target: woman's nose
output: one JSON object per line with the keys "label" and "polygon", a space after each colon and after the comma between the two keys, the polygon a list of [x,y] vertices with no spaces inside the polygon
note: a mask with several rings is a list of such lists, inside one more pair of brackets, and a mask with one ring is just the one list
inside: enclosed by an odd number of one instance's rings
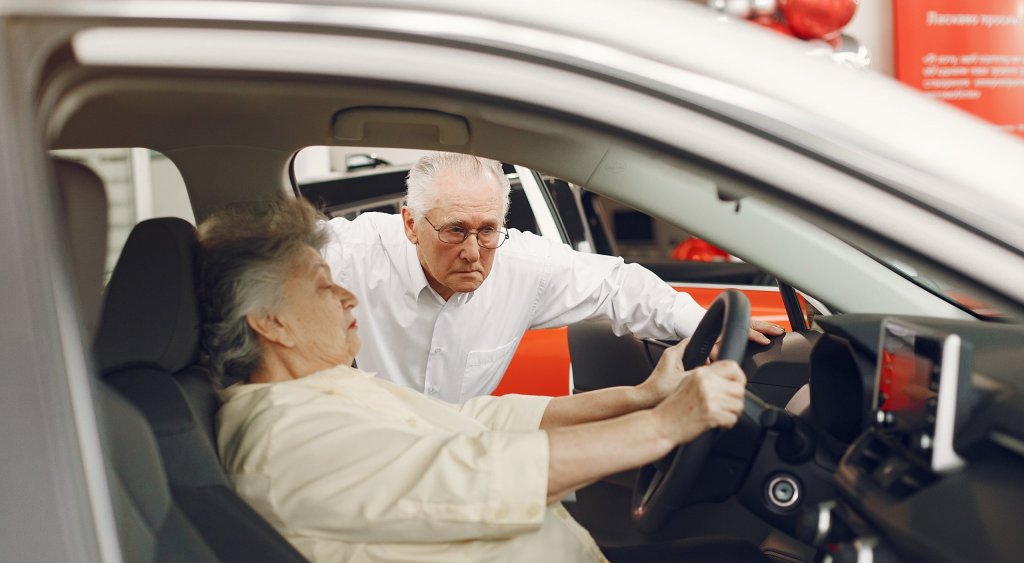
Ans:
{"label": "woman's nose", "polygon": [[358,304],[358,300],[354,293],[351,292],[339,285],[335,285],[335,290],[338,295],[343,307],[350,309],[356,307]]}

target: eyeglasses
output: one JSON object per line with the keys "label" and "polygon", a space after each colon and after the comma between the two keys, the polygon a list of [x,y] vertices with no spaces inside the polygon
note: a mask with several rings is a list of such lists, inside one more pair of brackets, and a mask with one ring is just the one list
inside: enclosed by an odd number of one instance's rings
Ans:
{"label": "eyeglasses", "polygon": [[428,218],[424,217],[430,226],[438,233],[438,237],[441,242],[449,244],[461,244],[471,235],[475,235],[479,246],[483,248],[491,249],[495,249],[502,245],[509,237],[506,231],[497,229],[492,227],[485,227],[475,231],[469,230],[461,226],[452,224],[444,225],[440,227],[436,227]]}

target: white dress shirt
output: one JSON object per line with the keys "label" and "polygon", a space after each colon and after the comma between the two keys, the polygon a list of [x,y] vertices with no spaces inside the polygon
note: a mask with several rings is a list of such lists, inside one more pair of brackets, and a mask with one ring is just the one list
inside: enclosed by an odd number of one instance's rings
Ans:
{"label": "white dress shirt", "polygon": [[338,562],[400,561],[407,562],[607,562],[591,537],[558,503],[546,505],[548,470],[548,438],[538,426],[550,398],[511,395],[478,397],[461,406],[445,403],[347,366],[339,366],[298,379],[268,384],[237,384],[220,393],[224,402],[218,414],[218,448],[228,476],[237,492],[311,561]]}
{"label": "white dress shirt", "polygon": [[329,221],[336,238],[326,246],[323,256],[332,269],[335,281],[356,294],[361,304],[353,311],[359,324],[362,344],[356,365],[392,381],[449,402],[460,403],[496,389],[526,329],[561,327],[590,318],[609,318],[617,335],[630,333],[639,337],[672,339],[690,336],[705,312],[688,294],[677,292],[651,272],[636,264],[625,264],[621,258],[576,252],[566,245],[511,228],[508,239],[496,252],[490,276],[472,293],[456,293],[446,302],[429,286],[413,244],[405,237],[401,216],[367,212],[351,221],[339,217]]}

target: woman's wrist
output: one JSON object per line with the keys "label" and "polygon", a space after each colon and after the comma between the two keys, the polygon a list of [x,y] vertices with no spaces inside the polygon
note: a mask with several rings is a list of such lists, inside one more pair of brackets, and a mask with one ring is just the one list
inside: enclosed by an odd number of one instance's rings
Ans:
{"label": "woman's wrist", "polygon": [[637,410],[654,408],[656,406],[667,397],[668,393],[666,393],[650,380],[648,380],[638,385],[634,386],[631,390],[633,394],[633,400],[637,407]]}

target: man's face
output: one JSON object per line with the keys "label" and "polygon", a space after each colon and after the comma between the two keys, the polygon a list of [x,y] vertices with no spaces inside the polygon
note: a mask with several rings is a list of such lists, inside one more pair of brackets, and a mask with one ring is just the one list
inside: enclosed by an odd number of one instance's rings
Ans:
{"label": "man's face", "polygon": [[[418,257],[429,284],[442,298],[447,299],[457,292],[462,293],[476,291],[490,273],[496,249],[481,248],[475,236],[469,236],[460,245],[441,242],[434,228],[425,220],[415,220],[407,208],[403,208],[402,213],[407,237],[417,248]],[[497,229],[502,227],[502,200],[497,180],[488,175],[464,174],[454,169],[446,169],[435,175],[434,183],[435,207],[424,214],[438,229],[454,224],[472,232],[488,227]]]}

